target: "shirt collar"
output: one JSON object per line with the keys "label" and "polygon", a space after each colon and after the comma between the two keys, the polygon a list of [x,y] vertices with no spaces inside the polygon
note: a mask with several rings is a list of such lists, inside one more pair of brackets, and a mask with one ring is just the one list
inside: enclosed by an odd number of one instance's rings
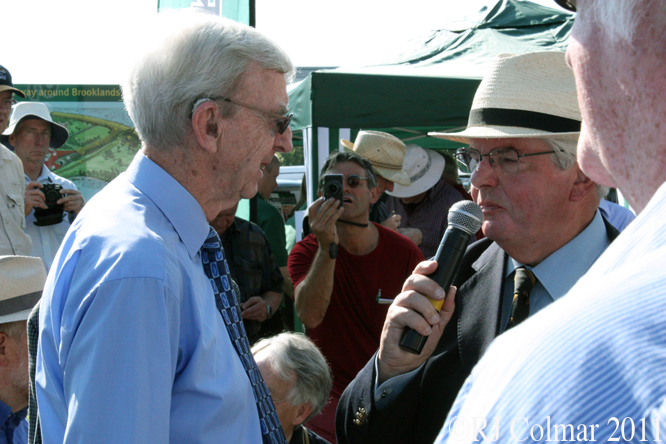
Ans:
{"label": "shirt collar", "polygon": [[[578,280],[592,265],[608,246],[610,242],[600,213],[597,210],[592,221],[579,235],[531,269],[539,281],[555,301],[566,294]],[[507,264],[507,272],[505,276],[509,276],[515,269],[524,265],[511,258]]]}
{"label": "shirt collar", "polygon": [[[54,178],[53,173],[43,164],[41,168],[40,174],[36,181],[41,183],[47,179],[48,178],[52,183]],[[24,178],[27,184],[32,181],[24,172]]]}
{"label": "shirt collar", "polygon": [[154,202],[167,218],[174,228],[187,250],[191,258],[195,257],[201,248],[209,232],[209,226],[202,208],[198,202],[181,184],[162,168],[139,151],[128,168],[126,173],[129,181]]}
{"label": "shirt collar", "polygon": [[20,423],[26,417],[27,413],[27,407],[14,413],[13,413],[11,408],[4,403],[5,402],[0,401],[0,428],[4,430],[17,428]]}

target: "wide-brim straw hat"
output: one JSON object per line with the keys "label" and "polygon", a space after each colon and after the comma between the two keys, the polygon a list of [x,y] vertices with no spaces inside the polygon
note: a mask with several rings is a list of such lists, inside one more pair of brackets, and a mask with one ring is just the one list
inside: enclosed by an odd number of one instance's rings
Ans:
{"label": "wide-brim straw hat", "polygon": [[45,267],[41,259],[37,257],[19,256],[0,256],[0,324],[10,322],[27,320],[32,309],[41,297],[47,275]]}
{"label": "wide-brim straw hat", "polygon": [[9,136],[12,135],[16,128],[23,120],[30,119],[40,119],[50,123],[51,129],[51,134],[50,147],[55,148],[59,148],[67,141],[69,134],[67,129],[63,126],[53,121],[47,106],[43,103],[37,102],[21,102],[14,106],[10,119],[9,125],[0,138],[0,143],[8,144]]}
{"label": "wide-brim straw hat", "polygon": [[543,51],[519,55],[505,54],[499,55],[477,89],[469,116],[467,128],[463,132],[453,133],[432,132],[428,135],[468,144],[470,139],[481,138],[550,138],[564,140],[578,140],[582,118],[577,99],[575,80],[572,70],[567,66],[564,53],[556,51]]}
{"label": "wide-brim straw hat", "polygon": [[423,148],[417,145],[409,144],[406,148],[406,153],[403,167],[409,176],[411,184],[406,187],[395,183],[393,191],[386,193],[392,196],[400,198],[405,198],[415,196],[425,192],[433,187],[441,178],[445,165],[445,160],[443,156],[435,151]]}
{"label": "wide-brim straw hat", "polygon": [[370,162],[375,170],[375,172],[384,178],[397,184],[408,186],[410,183],[408,175],[403,169],[403,163],[405,156],[405,144],[398,138],[388,133],[377,131],[360,131],[358,134],[354,143],[344,139],[340,141],[344,147],[355,152]]}

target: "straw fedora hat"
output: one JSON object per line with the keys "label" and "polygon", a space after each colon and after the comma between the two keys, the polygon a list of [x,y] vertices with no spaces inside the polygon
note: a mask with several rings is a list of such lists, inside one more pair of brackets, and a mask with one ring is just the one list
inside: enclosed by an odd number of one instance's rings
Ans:
{"label": "straw fedora hat", "polygon": [[51,117],[48,107],[44,103],[36,102],[22,102],[15,105],[10,120],[9,125],[0,138],[0,143],[6,144],[20,122],[26,119],[40,119],[50,123],[51,129],[51,133],[50,147],[55,148],[60,148],[66,141],[69,135],[68,130],[63,126],[54,122]]}
{"label": "straw fedora hat", "polygon": [[0,312],[0,324],[15,321],[27,320],[32,309],[40,299],[46,278],[46,269],[41,259],[37,257],[17,256],[0,256]]}
{"label": "straw fedora hat", "polygon": [[441,178],[445,165],[445,160],[443,156],[435,151],[423,148],[417,145],[410,144],[406,146],[406,151],[404,163],[404,168],[409,176],[411,184],[407,186],[395,184],[392,192],[387,192],[389,195],[400,198],[405,198],[415,196],[425,192],[433,187]]}
{"label": "straw fedora hat", "polygon": [[370,162],[377,173],[384,178],[397,184],[408,186],[410,184],[408,174],[403,170],[403,163],[405,156],[405,144],[398,138],[388,133],[376,131],[360,131],[358,134],[354,143],[344,139],[340,141],[344,147],[355,152]]}
{"label": "straw fedora hat", "polygon": [[572,70],[567,66],[564,53],[555,51],[543,51],[519,55],[503,54],[496,58],[490,70],[480,84],[475,95],[469,117],[467,128],[460,133],[447,133],[431,132],[429,135],[458,142],[466,143],[475,138],[553,138],[563,140],[575,140],[579,137],[582,118],[577,99],[575,80]]}

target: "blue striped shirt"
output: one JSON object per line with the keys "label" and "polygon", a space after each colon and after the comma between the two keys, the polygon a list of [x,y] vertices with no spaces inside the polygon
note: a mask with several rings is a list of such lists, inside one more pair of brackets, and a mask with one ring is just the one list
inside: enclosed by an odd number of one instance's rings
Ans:
{"label": "blue striped shirt", "polygon": [[666,183],[658,191],[645,209],[614,242],[566,296],[495,340],[464,385],[436,442],[471,442],[475,441],[514,442],[606,441],[615,439],[638,442],[643,441],[666,440],[666,280]]}

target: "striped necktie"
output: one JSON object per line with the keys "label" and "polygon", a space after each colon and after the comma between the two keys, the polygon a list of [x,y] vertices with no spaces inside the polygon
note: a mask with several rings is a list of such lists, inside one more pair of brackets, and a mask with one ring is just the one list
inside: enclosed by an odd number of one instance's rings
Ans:
{"label": "striped necktie", "polygon": [[244,368],[247,373],[252,386],[258,410],[261,427],[262,438],[264,444],[285,444],[286,440],[272,400],[254,359],[251,354],[249,342],[243,324],[237,299],[233,290],[229,270],[219,238],[215,230],[211,226],[208,236],[202,247],[201,254],[204,271],[210,280],[212,285],[217,307],[220,312],[234,347],[240,358]]}
{"label": "striped necktie", "polygon": [[529,295],[537,280],[535,276],[531,270],[528,270],[524,267],[520,267],[515,270],[514,285],[514,292],[511,313],[509,322],[506,331],[517,325],[526,319],[529,314]]}

